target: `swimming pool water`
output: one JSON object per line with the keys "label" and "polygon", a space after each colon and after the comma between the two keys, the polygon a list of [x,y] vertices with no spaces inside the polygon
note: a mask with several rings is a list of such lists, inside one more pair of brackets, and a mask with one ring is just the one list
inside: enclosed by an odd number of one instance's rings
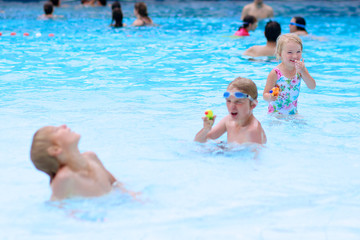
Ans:
{"label": "swimming pool water", "polygon": [[[204,1],[198,2],[148,1],[149,12],[158,27],[113,29],[108,27],[110,23],[110,8],[82,8],[75,2],[64,2],[64,7],[55,9],[55,14],[64,15],[63,19],[44,21],[35,19],[42,14],[42,3],[0,2],[0,96],[1,188],[0,239],[100,239],[335,239],[360,239],[360,231],[359,123],[360,117],[360,37],[360,7],[357,1],[303,1],[267,1],[275,10],[275,20],[281,24],[283,33],[289,32],[288,23],[293,16],[301,15],[306,18],[309,32],[322,39],[303,38],[304,57],[307,68],[317,82],[317,88],[311,92],[303,83],[298,106],[301,119],[279,120],[267,115],[267,105],[261,97],[269,71],[276,66],[277,62],[251,61],[241,55],[243,51],[254,44],[264,44],[263,30],[266,22],[262,21],[249,38],[235,39],[230,37],[240,25],[240,12],[246,1]],[[64,123],[82,135],[80,150],[96,152],[107,168],[131,190],[142,192],[143,203],[134,202],[117,192],[95,199],[73,199],[58,203],[49,203],[50,191],[48,176],[34,169],[28,156],[32,137],[37,129],[45,125],[59,125]],[[267,133],[268,142],[256,157],[248,147],[241,146],[233,150],[225,150],[213,143],[195,144],[192,139],[202,126],[201,118],[205,109],[211,108],[220,119],[228,113],[222,95],[229,82],[239,76],[251,78],[257,84],[259,92],[259,104],[254,111]],[[126,25],[133,22],[133,2],[123,2],[122,6]],[[22,36],[27,31],[30,36]]]}

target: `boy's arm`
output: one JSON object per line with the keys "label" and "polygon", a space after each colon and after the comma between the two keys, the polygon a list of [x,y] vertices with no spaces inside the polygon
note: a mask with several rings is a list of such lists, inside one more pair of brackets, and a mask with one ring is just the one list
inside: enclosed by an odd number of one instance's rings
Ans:
{"label": "boy's arm", "polygon": [[226,120],[228,116],[227,116],[221,120],[216,126],[212,128],[210,132],[207,134],[207,138],[214,139],[216,139],[223,135],[226,131]]}
{"label": "boy's arm", "polygon": [[211,130],[215,120],[216,118],[216,114],[211,121],[206,117],[202,117],[203,121],[203,127],[196,135],[194,141],[196,141],[202,143],[206,142],[207,140],[207,135]]}
{"label": "boy's arm", "polygon": [[216,139],[218,138],[226,132],[226,127],[225,123],[226,121],[226,117],[221,120],[213,129],[212,126],[216,117],[216,115],[214,115],[214,119],[213,120],[209,120],[207,117],[203,117],[204,122],[204,126],[196,135],[194,141],[200,142],[203,143],[207,141],[207,139]]}
{"label": "boy's arm", "polygon": [[277,96],[272,96],[270,92],[270,90],[274,87],[275,87],[277,79],[277,75],[275,71],[276,70],[271,70],[271,71],[268,76],[267,79],[266,85],[263,92],[263,99],[268,102],[273,101],[275,101],[277,98]]}
{"label": "boy's arm", "polygon": [[135,192],[131,191],[126,188],[125,188],[124,184],[118,181],[117,181],[113,184],[113,188],[114,187],[118,189],[123,193],[127,194],[133,198],[133,200],[136,200],[141,202],[143,201],[139,198],[141,194],[141,192]]}

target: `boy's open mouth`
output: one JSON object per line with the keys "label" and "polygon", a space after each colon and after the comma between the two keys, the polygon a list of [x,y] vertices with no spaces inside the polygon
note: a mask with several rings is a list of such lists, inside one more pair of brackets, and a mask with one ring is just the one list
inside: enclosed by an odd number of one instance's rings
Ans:
{"label": "boy's open mouth", "polygon": [[237,114],[237,112],[231,112],[232,117],[233,116],[236,116]]}

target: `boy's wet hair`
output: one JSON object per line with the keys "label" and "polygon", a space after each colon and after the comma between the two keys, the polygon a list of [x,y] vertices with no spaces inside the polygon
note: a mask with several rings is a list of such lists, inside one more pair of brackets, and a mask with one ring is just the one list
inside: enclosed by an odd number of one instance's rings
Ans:
{"label": "boy's wet hair", "polygon": [[116,2],[113,2],[111,6],[112,10],[114,10],[116,8],[120,8],[121,10],[121,5],[119,1],[114,1]]}
{"label": "boy's wet hair", "polygon": [[46,2],[46,4],[45,2],[43,6],[44,12],[47,16],[48,15],[53,13],[53,4],[50,2]]}
{"label": "boy's wet hair", "polygon": [[276,42],[276,41],[278,37],[281,33],[281,27],[279,23],[275,21],[271,21],[271,20],[266,24],[265,29],[265,36],[269,42]]}
{"label": "boy's wet hair", "polygon": [[39,170],[49,175],[50,179],[50,183],[52,181],[60,168],[60,165],[58,161],[55,157],[49,155],[48,150],[48,149],[51,145],[51,142],[49,138],[49,132],[48,127],[43,127],[36,132],[33,137],[30,154],[31,159],[35,167]]}
{"label": "boy's wet hair", "polygon": [[235,88],[241,92],[249,95],[255,100],[256,100],[258,96],[258,92],[256,84],[250,79],[241,77],[238,77],[228,84],[228,88]]}
{"label": "boy's wet hair", "polygon": [[144,17],[148,17],[147,7],[145,3],[143,2],[137,2],[135,5],[135,9],[136,9],[140,16]]}
{"label": "boy's wet hair", "polygon": [[101,5],[102,6],[106,6],[107,2],[107,0],[98,0]]}
{"label": "boy's wet hair", "polygon": [[50,0],[50,1],[53,5],[54,6],[59,7],[60,5],[60,0]]}
{"label": "boy's wet hair", "polygon": [[280,59],[280,55],[283,49],[285,44],[291,41],[295,41],[294,42],[299,44],[301,48],[301,52],[303,50],[303,46],[301,38],[296,34],[292,33],[286,33],[288,34],[281,35],[277,38],[276,45],[276,49],[275,51],[277,59]]}
{"label": "boy's wet hair", "polygon": [[243,24],[239,27],[238,31],[239,30],[242,28],[245,28],[249,26],[251,24],[253,24],[257,22],[257,21],[256,17],[255,17],[251,15],[247,15],[243,18],[242,22],[243,20]]}

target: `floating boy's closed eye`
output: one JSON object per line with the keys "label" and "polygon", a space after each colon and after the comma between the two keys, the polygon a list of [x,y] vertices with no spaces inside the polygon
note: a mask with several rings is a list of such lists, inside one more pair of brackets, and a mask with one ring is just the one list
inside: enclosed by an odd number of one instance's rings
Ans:
{"label": "floating boy's closed eye", "polygon": [[237,98],[239,99],[244,98],[248,98],[252,101],[254,100],[250,95],[242,93],[243,92],[234,92],[232,93],[228,92],[224,92],[223,96],[224,98],[228,98],[232,95]]}

